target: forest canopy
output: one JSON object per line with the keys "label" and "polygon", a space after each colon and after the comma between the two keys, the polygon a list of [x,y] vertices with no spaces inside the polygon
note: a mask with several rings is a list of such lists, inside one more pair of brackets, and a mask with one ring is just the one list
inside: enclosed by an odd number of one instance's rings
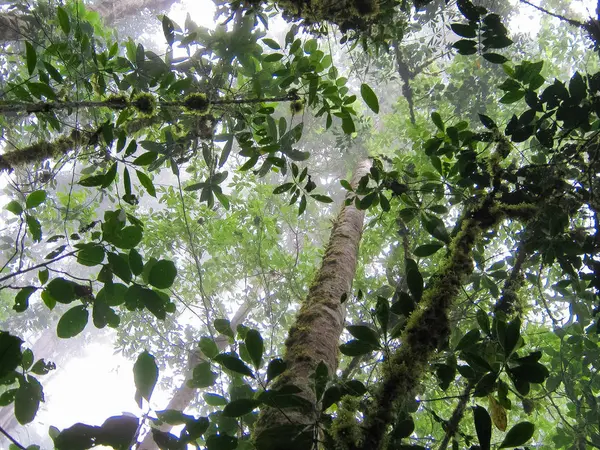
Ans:
{"label": "forest canopy", "polygon": [[[339,450],[556,448],[574,450],[600,448],[600,346],[600,202],[595,195],[600,189],[600,4],[579,1],[399,0],[206,1],[193,5],[167,1],[16,1],[0,5],[0,445],[8,449],[271,450]],[[67,411],[60,401],[83,385],[77,406]],[[85,361],[83,372],[74,370],[77,361]]]}

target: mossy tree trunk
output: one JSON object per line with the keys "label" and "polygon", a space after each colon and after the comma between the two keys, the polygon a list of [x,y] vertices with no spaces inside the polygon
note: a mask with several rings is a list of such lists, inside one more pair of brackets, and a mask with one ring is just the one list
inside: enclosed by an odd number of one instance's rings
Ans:
{"label": "mossy tree trunk", "polygon": [[[313,376],[318,365],[322,362],[327,366],[329,375],[335,374],[338,364],[338,347],[345,320],[345,309],[342,298],[350,295],[351,287],[356,270],[358,250],[363,228],[364,212],[352,204],[343,207],[333,225],[328,245],[323,258],[322,264],[289,332],[289,336],[285,344],[286,371],[278,377],[271,389],[275,390],[288,386],[295,386],[301,389],[301,394],[311,405],[307,408],[289,408],[281,409],[269,407],[262,410],[254,431],[255,444],[258,450],[307,450],[313,448],[313,444],[318,436],[317,421],[319,413],[318,401],[314,392]],[[355,186],[361,178],[368,173],[371,163],[367,160],[358,165],[351,183]]]}

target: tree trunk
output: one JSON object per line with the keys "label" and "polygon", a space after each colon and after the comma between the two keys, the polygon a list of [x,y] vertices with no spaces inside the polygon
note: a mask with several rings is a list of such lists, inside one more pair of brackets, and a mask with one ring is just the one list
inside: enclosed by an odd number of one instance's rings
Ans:
{"label": "tree trunk", "polygon": [[[187,372],[184,382],[178,387],[165,409],[170,410],[184,411],[190,404],[195,397],[196,389],[188,386],[188,381],[192,378],[193,370],[204,358],[199,349],[194,349],[188,354]],[[248,301],[241,305],[236,312],[231,322],[231,328],[235,331],[237,327],[246,317],[253,305],[253,302]],[[152,438],[152,433],[148,433],[144,438],[137,450],[155,450],[159,448]],[[228,346],[228,336],[220,335],[214,340],[220,353]],[[159,429],[165,432],[169,432],[173,426],[169,424],[163,424]]]}
{"label": "tree trunk", "polygon": [[[311,378],[320,362],[324,362],[331,377],[335,373],[338,365],[338,349],[339,339],[344,326],[345,310],[342,300],[344,295],[349,295],[356,268],[359,243],[362,235],[364,212],[351,204],[343,207],[332,229],[329,242],[320,268],[305,300],[296,316],[296,322],[290,329],[285,345],[286,349],[285,358],[287,366],[285,372],[278,377],[271,389],[275,390],[288,386],[295,386],[301,389],[301,394],[312,406],[308,408],[288,408],[282,409],[271,407],[263,408],[254,430],[255,444],[258,450],[308,450],[312,448],[318,434],[316,423],[318,418],[318,400],[315,395]],[[367,174],[370,168],[370,161],[363,161],[358,165],[352,183],[355,187],[362,176]]]}
{"label": "tree trunk", "polygon": [[25,30],[27,27],[27,19],[25,16],[12,12],[8,12],[0,15],[0,43],[4,43],[12,41],[25,40]]}

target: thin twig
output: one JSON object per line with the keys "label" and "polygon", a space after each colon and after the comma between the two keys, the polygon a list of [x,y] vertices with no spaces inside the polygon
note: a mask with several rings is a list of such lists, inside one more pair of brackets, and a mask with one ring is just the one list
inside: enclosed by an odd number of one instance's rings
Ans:
{"label": "thin twig", "polygon": [[1,433],[7,438],[17,447],[22,450],[27,450],[25,449],[27,448],[22,445],[14,438],[7,432],[1,427],[0,428],[0,433]]}

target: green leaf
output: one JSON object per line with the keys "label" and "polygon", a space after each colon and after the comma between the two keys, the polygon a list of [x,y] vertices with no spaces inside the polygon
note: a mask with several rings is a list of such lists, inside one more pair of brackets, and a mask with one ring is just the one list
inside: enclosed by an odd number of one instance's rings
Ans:
{"label": "green leaf", "polygon": [[4,331],[0,331],[0,380],[16,369],[21,362],[22,357],[21,346],[23,344],[23,340]]}
{"label": "green leaf", "polygon": [[234,333],[231,327],[230,321],[226,319],[217,319],[215,320],[214,320],[213,324],[216,330],[217,331],[222,334],[228,336],[232,338],[234,338]]}
{"label": "green leaf", "polygon": [[224,407],[223,411],[223,415],[227,417],[240,417],[251,412],[260,405],[260,401],[253,399],[243,398],[231,402]]}
{"label": "green leaf", "polygon": [[444,247],[444,244],[436,243],[433,243],[429,244],[425,244],[420,246],[416,248],[413,252],[414,255],[420,257],[425,257],[430,256],[434,254],[442,248]]}
{"label": "green leaf", "polygon": [[49,99],[54,100],[56,99],[56,95],[51,87],[47,83],[41,82],[28,82],[27,85],[31,93],[38,98],[46,97]]}
{"label": "green leaf", "polygon": [[194,367],[192,378],[189,383],[188,383],[190,387],[197,388],[204,388],[212,386],[217,381],[218,375],[210,370],[211,366],[209,362],[203,362]]}
{"label": "green leaf", "polygon": [[29,304],[29,297],[38,289],[32,286],[28,286],[19,290],[19,291],[15,297],[15,303],[13,309],[17,312],[23,312],[28,308]]}
{"label": "green leaf", "polygon": [[499,448],[507,448],[516,447],[524,444],[530,440],[533,435],[535,431],[535,424],[528,422],[521,422],[512,427],[508,432],[505,438]]}
{"label": "green leaf", "polygon": [[222,406],[227,405],[228,402],[226,398],[220,395],[213,393],[203,393],[203,398],[208,405],[211,406]]}
{"label": "green leaf", "polygon": [[175,38],[174,31],[174,26],[172,21],[165,15],[163,15],[162,22],[162,27],[165,38],[169,46],[172,46]]}
{"label": "green leaf", "polygon": [[202,337],[199,343],[199,347],[203,354],[208,358],[212,359],[219,354],[219,350],[216,344],[212,338],[208,337]]}
{"label": "green leaf", "polygon": [[485,59],[491,63],[496,64],[502,64],[508,61],[508,60],[509,59],[502,55],[495,53],[485,53],[481,56]]}
{"label": "green leaf", "polygon": [[166,302],[158,293],[153,290],[145,288],[141,288],[138,292],[139,297],[142,302],[147,309],[156,317],[161,320],[164,320],[166,317]]}
{"label": "green leaf", "polygon": [[138,179],[144,188],[145,188],[149,195],[156,197],[156,193],[155,188],[151,179],[144,173],[138,170],[136,170],[136,172]]}
{"label": "green leaf", "polygon": [[492,433],[492,423],[491,418],[489,414],[486,409],[478,405],[476,405],[473,409],[475,427],[481,450],[490,450],[491,441]]}
{"label": "green leaf", "polygon": [[82,244],[79,246],[79,250],[77,254],[77,262],[82,265],[91,267],[97,265],[101,264],[104,260],[105,254],[104,248],[98,244],[89,243],[87,244]]}
{"label": "green leaf", "polygon": [[153,286],[160,289],[165,289],[171,287],[175,279],[177,274],[177,270],[173,261],[167,260],[160,260],[153,265],[150,271],[148,279],[149,283]]}
{"label": "green leaf", "polygon": [[133,367],[134,379],[136,390],[135,396],[140,408],[142,404],[141,399],[143,398],[149,401],[155,387],[158,377],[159,371],[154,356],[147,351],[143,351],[138,357]]}
{"label": "green leaf", "polygon": [[247,332],[245,339],[245,342],[247,350],[253,363],[255,368],[258,369],[260,366],[264,349],[263,344],[263,338],[257,330],[252,329]]}
{"label": "green leaf", "polygon": [[53,66],[49,63],[47,62],[43,62],[44,66],[46,69],[48,73],[57,83],[61,83],[63,82],[63,78],[59,71]]}
{"label": "green leaf", "polygon": [[354,122],[351,117],[348,115],[342,118],[342,130],[343,130],[345,134],[351,134],[355,132],[356,130]]}
{"label": "green leaf", "polygon": [[484,126],[488,129],[495,129],[498,127],[495,123],[491,118],[487,116],[482,114],[478,114],[480,120]]}
{"label": "green leaf", "polygon": [[116,162],[111,165],[111,166],[104,176],[104,179],[101,185],[101,188],[107,188],[115,180],[117,172],[117,168],[118,166]]}
{"label": "green leaf", "polygon": [[311,194],[311,197],[320,202],[325,203],[333,203],[333,198],[332,200],[329,196],[318,194]]}
{"label": "green leaf", "polygon": [[43,359],[39,359],[41,360],[36,361],[34,365],[31,368],[31,372],[38,375],[43,375],[47,374],[51,371],[56,369],[56,365],[52,362],[47,362]]}
{"label": "green leaf", "polygon": [[278,43],[278,42],[272,39],[268,38],[264,38],[263,40],[262,38],[262,42],[270,48],[274,50],[278,50],[282,48],[281,47]]}
{"label": "green leaf", "polygon": [[286,362],[280,358],[275,358],[269,362],[267,369],[267,382],[271,381],[279,375],[284,372],[287,366]]}
{"label": "green leaf", "polygon": [[452,23],[450,26],[453,32],[462,37],[469,38],[475,38],[477,35],[477,29],[474,23],[469,24],[469,25],[457,23]]}
{"label": "green leaf", "polygon": [[379,104],[378,99],[376,95],[369,85],[362,83],[361,86],[361,95],[363,99],[367,105],[374,113],[379,114]]}
{"label": "green leaf", "polygon": [[206,440],[206,446],[207,450],[233,450],[238,448],[238,439],[232,436],[226,435],[228,434],[214,434],[209,436]]}
{"label": "green leaf", "polygon": [[30,42],[26,41],[25,43],[26,49],[26,55],[27,67],[29,75],[31,76],[35,70],[37,65],[37,56],[36,52],[34,48]]}
{"label": "green leaf", "polygon": [[377,348],[368,342],[361,340],[352,340],[344,344],[340,345],[340,350],[344,355],[353,357],[367,354],[377,349]]}
{"label": "green leaf", "polygon": [[243,363],[243,361],[236,356],[229,354],[225,353],[221,353],[214,358],[214,361],[218,363],[227,369],[237,373],[255,378],[255,377],[251,369]]}
{"label": "green leaf", "polygon": [[522,99],[525,95],[525,91],[521,89],[520,90],[516,90],[507,92],[499,101],[502,103],[507,104],[511,104],[516,102]]}
{"label": "green leaf", "polygon": [[435,111],[431,113],[431,119],[432,121],[440,131],[445,132],[445,126],[440,114],[439,113]]}
{"label": "green leaf", "polygon": [[42,231],[40,222],[34,217],[26,213],[26,221],[28,229],[31,235],[34,242],[39,242],[42,238]]}
{"label": "green leaf", "polygon": [[352,336],[361,341],[367,342],[372,345],[377,347],[380,345],[379,340],[379,336],[377,332],[369,326],[363,325],[351,325],[346,327]]}
{"label": "green leaf", "polygon": [[143,261],[141,256],[139,252],[134,248],[132,248],[129,253],[128,258],[129,264],[131,271],[135,276],[140,275],[143,271]]}
{"label": "green leaf", "polygon": [[72,308],[62,315],[57,324],[57,337],[65,339],[73,337],[81,333],[88,323],[89,315],[87,308],[83,304]]}
{"label": "green leaf", "polygon": [[149,165],[156,161],[158,154],[155,152],[151,152],[149,151],[137,157],[132,163],[132,164],[140,166],[144,166]]}
{"label": "green leaf", "polygon": [[20,424],[23,425],[32,422],[36,415],[39,408],[40,401],[43,401],[43,392],[41,384],[33,376],[27,376],[28,379],[20,381],[20,386],[15,395],[15,406],[14,411],[15,417]]}
{"label": "green leaf", "polygon": [[35,207],[40,205],[46,201],[46,191],[42,190],[38,190],[33,192],[27,196],[27,200],[25,200],[25,207],[28,209],[35,208]]}
{"label": "green leaf", "polygon": [[17,201],[13,200],[7,204],[4,208],[15,215],[20,215],[23,211],[23,207]]}
{"label": "green leaf", "polygon": [[294,187],[294,183],[292,182],[288,182],[276,187],[273,191],[273,194],[277,195],[280,194],[284,193],[288,191]]}
{"label": "green leaf", "polygon": [[57,6],[57,15],[59,22],[61,28],[66,35],[68,35],[70,31],[70,19],[68,14],[63,7],[59,6]]}
{"label": "green leaf", "polygon": [[481,337],[479,329],[472,329],[464,335],[456,346],[455,350],[463,350],[473,346],[479,341]]}
{"label": "green leaf", "polygon": [[125,282],[128,283],[132,281],[132,275],[128,260],[128,256],[125,254],[120,254],[109,252],[107,256],[109,265],[111,271]]}
{"label": "green leaf", "polygon": [[408,287],[411,294],[413,298],[416,302],[420,301],[422,296],[424,283],[423,278],[421,274],[415,261],[407,257],[406,262],[406,274]]}
{"label": "green leaf", "polygon": [[76,298],[75,291],[75,287],[74,283],[63,278],[58,277],[50,281],[46,287],[45,291],[57,302],[67,304],[72,302]]}
{"label": "green leaf", "polygon": [[104,183],[105,179],[105,174],[100,174],[102,175],[95,175],[82,179],[80,179],[78,184],[85,187],[91,187],[100,186]]}

